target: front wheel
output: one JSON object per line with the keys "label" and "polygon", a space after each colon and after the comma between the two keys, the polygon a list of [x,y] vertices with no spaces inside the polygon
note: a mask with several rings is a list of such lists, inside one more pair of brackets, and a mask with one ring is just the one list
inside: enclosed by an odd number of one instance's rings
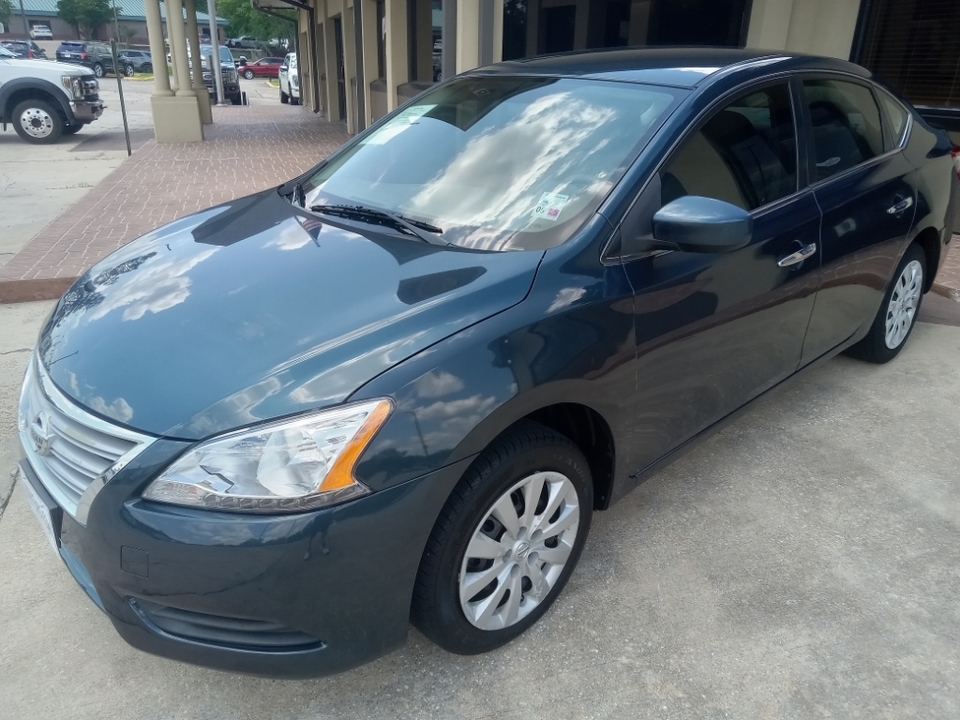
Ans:
{"label": "front wheel", "polygon": [[51,144],[56,142],[63,133],[64,122],[59,112],[47,101],[36,99],[28,99],[17,105],[13,112],[13,122],[17,133],[25,141],[36,144]]}
{"label": "front wheel", "polygon": [[535,623],[558,597],[576,565],[588,533],[592,515],[593,491],[589,465],[580,450],[568,439],[537,423],[524,422],[502,435],[481,454],[458,484],[437,520],[420,563],[411,617],[424,634],[444,649],[464,655],[489,651],[510,642]]}
{"label": "front wheel", "polygon": [[867,336],[851,348],[849,354],[864,360],[879,364],[887,363],[899,354],[913,329],[922,300],[926,275],[926,257],[919,245],[911,244],[895,270],[892,281],[883,299],[882,304]]}
{"label": "front wheel", "polygon": [[100,63],[96,63],[93,68],[94,73],[97,78],[102,78],[105,74],[104,66]]}
{"label": "front wheel", "polygon": [[282,104],[288,104],[290,99],[289,95],[281,89],[279,95],[281,105]]}
{"label": "front wheel", "polygon": [[135,74],[135,70],[132,64],[127,64],[124,68],[124,75],[127,77],[131,77]]}
{"label": "front wheel", "polygon": [[249,69],[244,72],[244,76],[247,80],[251,80],[255,77],[255,73],[251,70],[250,71]]}

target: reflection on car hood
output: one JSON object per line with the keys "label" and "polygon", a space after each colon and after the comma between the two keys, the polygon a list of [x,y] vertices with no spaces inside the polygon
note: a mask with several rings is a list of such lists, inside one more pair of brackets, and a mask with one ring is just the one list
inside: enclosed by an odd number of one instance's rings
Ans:
{"label": "reflection on car hood", "polygon": [[196,439],[246,424],[341,402],[374,376],[445,337],[521,301],[530,289],[542,252],[477,253],[378,234],[360,235],[299,212],[272,190],[180,219],[127,245],[89,270],[62,298],[41,335],[39,354],[53,381],[80,404],[112,420],[158,435]]}

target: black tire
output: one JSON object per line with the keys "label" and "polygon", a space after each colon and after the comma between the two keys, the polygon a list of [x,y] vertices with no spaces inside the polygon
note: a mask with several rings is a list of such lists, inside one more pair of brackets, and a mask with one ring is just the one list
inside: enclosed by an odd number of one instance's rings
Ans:
{"label": "black tire", "polygon": [[98,78],[103,78],[105,74],[104,66],[100,63],[94,63],[93,69],[94,75]]}
{"label": "black tire", "polygon": [[290,99],[290,101],[289,101],[291,105],[299,105],[300,103],[300,98],[298,97],[293,97],[291,94]]}
{"label": "black tire", "polygon": [[[495,649],[513,640],[536,622],[558,597],[577,563],[590,527],[593,503],[593,486],[588,464],[578,447],[565,437],[537,423],[524,421],[500,436],[474,461],[453,491],[436,522],[423,554],[416,582],[411,613],[412,621],[425,635],[442,648],[458,654],[475,654]],[[475,533],[485,532],[493,506],[519,482],[540,472],[557,472],[569,480],[576,492],[579,514],[575,540],[558,576],[544,596],[526,615],[499,629],[482,629],[467,619],[460,601],[459,588],[461,568],[469,567],[465,555]],[[475,596],[482,603],[484,591],[496,585],[486,596],[499,592],[501,599],[494,612],[506,607],[510,590],[501,590],[499,577]],[[526,550],[515,549],[515,555],[504,564],[540,561],[528,544]],[[509,495],[511,502],[523,504],[521,490]],[[532,589],[529,585],[517,585],[522,588],[521,603]],[[499,543],[507,537],[506,526],[501,524]],[[508,578],[520,577],[510,566]],[[538,495],[538,503],[545,499]]]}
{"label": "black tire", "polygon": [[124,68],[124,75],[127,77],[131,77],[135,74],[135,70],[132,64],[127,64]]}
{"label": "black tire", "polygon": [[285,93],[284,93],[282,89],[280,89],[280,100],[281,104],[288,104],[290,100],[290,96]]}
{"label": "black tire", "polygon": [[[927,271],[925,254],[919,245],[913,243],[907,250],[897,267],[890,282],[877,314],[867,335],[847,351],[849,355],[875,364],[884,364],[896,357],[905,345],[915,325],[922,301]],[[920,288],[913,311],[909,318],[909,325],[894,347],[889,347],[887,340],[887,320],[892,314],[903,288],[900,281],[906,269],[912,263],[919,263],[920,275],[913,280],[908,287],[916,283]]]}
{"label": "black tire", "polygon": [[240,93],[238,93],[235,95],[230,97],[231,104],[236,106],[238,105],[242,105],[242,97]]}
{"label": "black tire", "polygon": [[[16,131],[23,140],[35,144],[53,144],[59,139],[63,132],[65,123],[58,109],[50,102],[38,99],[29,99],[20,103],[14,108],[12,121]],[[23,124],[23,114],[29,111],[32,118],[28,118],[31,130]]]}
{"label": "black tire", "polygon": [[148,63],[146,63],[141,66],[141,70],[140,71],[144,73],[151,73],[153,72],[153,68],[152,64]]}
{"label": "black tire", "polygon": [[73,135],[79,132],[84,126],[84,124],[80,123],[79,124],[71,125],[64,126],[63,131],[63,135]]}
{"label": "black tire", "polygon": [[244,77],[249,80],[250,80],[254,79],[255,75],[254,71],[247,69],[244,73]]}

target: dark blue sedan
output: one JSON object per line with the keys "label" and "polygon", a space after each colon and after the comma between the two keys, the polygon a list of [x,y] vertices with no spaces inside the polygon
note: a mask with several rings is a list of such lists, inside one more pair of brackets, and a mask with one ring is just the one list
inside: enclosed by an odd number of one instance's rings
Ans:
{"label": "dark blue sedan", "polygon": [[46,324],[25,381],[19,415],[25,489],[53,547],[82,586],[130,644],[159,655],[233,671],[292,677],[334,673],[370,660],[403,643],[411,620],[441,646],[455,653],[487,652],[519,636],[548,610],[573,572],[596,510],[603,510],[751,402],[813,364],[845,350],[874,363],[892,360],[903,347],[950,243],[957,170],[952,143],[859,67],[839,60],[735,50],[613,50],[503,63],[458,76],[422,94],[288,184],[177,220],[135,241],[93,267],[64,295]]}

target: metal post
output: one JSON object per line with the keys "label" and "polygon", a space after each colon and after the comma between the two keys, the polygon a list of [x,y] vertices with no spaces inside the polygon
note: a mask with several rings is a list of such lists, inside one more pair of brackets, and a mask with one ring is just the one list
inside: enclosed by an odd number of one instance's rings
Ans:
{"label": "metal post", "polygon": [[20,8],[23,25],[26,39],[30,40],[29,33],[29,28],[23,4],[23,0],[19,0],[19,4]]}
{"label": "metal post", "polygon": [[211,68],[216,95],[214,99],[214,104],[224,102],[225,97],[222,74],[222,66],[220,61],[219,48],[219,36],[217,28],[215,0],[207,0],[207,9],[211,40]]}
{"label": "metal post", "polygon": [[[111,3],[113,14],[114,23],[115,37],[116,41],[119,42],[120,38],[118,22],[117,13],[117,8],[115,0],[112,0]],[[115,71],[117,68],[115,64]]]}
{"label": "metal post", "polygon": [[[122,118],[123,120],[128,157],[132,154],[129,129],[126,110],[121,77],[121,73],[115,72],[118,87]],[[118,67],[117,46],[116,39],[111,41],[111,50],[115,71]]]}

